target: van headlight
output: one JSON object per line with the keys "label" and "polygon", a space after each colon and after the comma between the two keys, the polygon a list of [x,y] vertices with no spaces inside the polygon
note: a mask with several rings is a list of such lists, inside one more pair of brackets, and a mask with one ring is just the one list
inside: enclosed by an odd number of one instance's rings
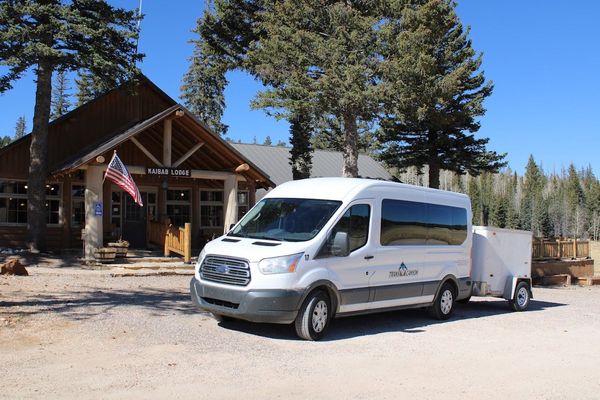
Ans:
{"label": "van headlight", "polygon": [[300,253],[292,255],[279,257],[269,258],[264,259],[259,262],[258,266],[260,271],[264,274],[269,274],[290,273],[295,271],[299,262],[303,255],[303,253]]}

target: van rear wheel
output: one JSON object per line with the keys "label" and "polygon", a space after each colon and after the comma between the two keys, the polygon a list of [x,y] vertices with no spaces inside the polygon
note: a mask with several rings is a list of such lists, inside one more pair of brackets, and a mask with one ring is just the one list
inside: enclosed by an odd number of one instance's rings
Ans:
{"label": "van rear wheel", "polygon": [[319,290],[309,294],[305,300],[295,320],[295,327],[297,335],[301,338],[314,341],[320,339],[325,333],[330,323],[332,311],[330,297],[323,291]]}
{"label": "van rear wheel", "polygon": [[454,287],[448,282],[443,284],[437,296],[434,301],[433,305],[429,307],[429,314],[436,319],[445,320],[449,318],[454,310],[456,295]]}

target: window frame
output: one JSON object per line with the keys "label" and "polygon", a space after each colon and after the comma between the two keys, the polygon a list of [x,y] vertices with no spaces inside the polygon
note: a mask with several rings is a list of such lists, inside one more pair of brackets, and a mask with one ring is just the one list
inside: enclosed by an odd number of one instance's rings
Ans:
{"label": "window frame", "polygon": [[[204,189],[200,188],[199,191],[199,195],[198,199],[199,203],[199,211],[200,215],[199,222],[199,228],[204,229],[215,229],[224,228],[225,212],[225,194],[224,189]],[[222,213],[222,225],[202,225],[203,216],[202,207],[221,207]],[[222,201],[202,201],[202,192],[218,192],[222,193]]]}
{"label": "window frame", "polygon": [[[370,233],[373,228],[374,214],[374,208],[372,203],[368,201],[357,201],[347,206],[328,231],[326,235],[324,240],[318,250],[316,254],[315,259],[338,257],[348,257],[353,253],[367,246],[369,243],[371,237]],[[368,218],[367,231],[367,235],[365,241],[363,245],[352,250],[350,250],[346,256],[336,256],[332,254],[323,254],[323,251],[327,244],[335,228],[342,219],[346,213],[350,210],[356,206],[367,206],[369,210]]]}
{"label": "window frame", "polygon": [[[393,198],[381,198],[381,205],[379,237],[379,246],[384,247],[423,247],[427,246],[432,247],[450,246],[457,247],[463,246],[467,242],[469,235],[469,210],[462,206],[419,201]],[[420,222],[424,221],[424,226],[426,230],[425,235],[425,240],[421,243],[408,243],[404,244],[400,243],[396,244],[384,244],[382,241],[384,225],[384,201],[411,203],[415,203],[423,206],[425,210],[425,214],[420,216]],[[437,224],[432,224],[430,220],[430,210],[431,206],[460,210],[465,212],[465,219],[466,225],[459,225],[464,226],[466,228],[459,231],[466,233],[463,240],[460,244],[448,243],[429,243],[431,237],[430,230],[440,226]]]}
{"label": "window frame", "polygon": [[[165,194],[166,199],[165,208],[167,217],[171,220],[171,223],[175,226],[180,226],[174,224],[173,218],[169,215],[168,210],[169,205],[184,206],[188,206],[189,208],[188,218],[188,222],[193,222],[193,189],[190,187],[170,187]],[[186,191],[189,193],[189,200],[168,200],[168,191],[177,191],[181,192]]]}
{"label": "window frame", "polygon": [[[58,194],[54,195],[46,195],[46,201],[58,201],[58,223],[49,223],[48,221],[49,213],[46,214],[46,226],[51,227],[62,227],[64,224],[63,189],[63,182],[54,182],[50,181],[45,183],[46,188],[50,185],[56,185],[59,187]],[[0,198],[9,200],[11,199],[19,199],[28,200],[28,193],[6,193],[0,192]],[[19,227],[26,227],[28,222],[10,222],[0,221],[0,226],[12,227],[10,226]],[[11,182],[24,184],[26,191],[27,189],[28,181],[21,179],[0,179],[0,182]],[[26,210],[26,216],[28,211]]]}

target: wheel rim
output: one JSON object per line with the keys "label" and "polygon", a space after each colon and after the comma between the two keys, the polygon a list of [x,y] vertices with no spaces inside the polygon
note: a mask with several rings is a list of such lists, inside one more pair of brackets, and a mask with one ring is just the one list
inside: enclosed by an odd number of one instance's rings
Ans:
{"label": "wheel rim", "polygon": [[525,287],[521,287],[518,292],[517,295],[517,303],[519,307],[523,307],[527,304],[528,300],[528,292],[526,288]]}
{"label": "wheel rim", "polygon": [[449,290],[446,290],[442,293],[440,305],[441,312],[445,315],[449,314],[452,308],[453,296],[451,291]]}
{"label": "wheel rim", "polygon": [[328,313],[326,301],[320,300],[316,305],[313,310],[312,317],[312,327],[315,332],[320,333],[325,327],[327,320]]}

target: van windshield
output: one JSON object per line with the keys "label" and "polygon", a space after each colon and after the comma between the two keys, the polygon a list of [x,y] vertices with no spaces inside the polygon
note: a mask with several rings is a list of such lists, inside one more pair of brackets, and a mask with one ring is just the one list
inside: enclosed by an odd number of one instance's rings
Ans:
{"label": "van windshield", "polygon": [[240,222],[228,235],[232,236],[281,241],[306,241],[314,238],[342,203],[337,201],[310,199],[282,198],[268,198],[260,201]]}

